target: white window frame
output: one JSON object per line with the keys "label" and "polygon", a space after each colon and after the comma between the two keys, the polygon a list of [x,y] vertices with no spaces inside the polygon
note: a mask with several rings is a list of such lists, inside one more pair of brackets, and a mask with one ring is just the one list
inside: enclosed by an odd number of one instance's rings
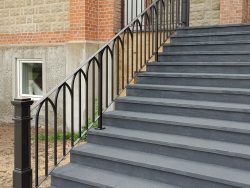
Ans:
{"label": "white window frame", "polygon": [[37,63],[42,64],[42,82],[43,86],[42,91],[43,89],[43,95],[45,94],[45,87],[46,89],[45,80],[45,70],[44,61],[43,63],[42,59],[17,59],[17,95],[20,97],[28,97],[32,99],[33,100],[40,100],[43,96],[41,95],[35,95],[23,94],[22,91],[22,64],[27,63]]}

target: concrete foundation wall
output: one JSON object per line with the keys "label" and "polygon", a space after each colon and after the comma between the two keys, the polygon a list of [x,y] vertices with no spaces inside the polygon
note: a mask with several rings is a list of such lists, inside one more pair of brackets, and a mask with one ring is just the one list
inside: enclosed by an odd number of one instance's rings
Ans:
{"label": "concrete foundation wall", "polygon": [[51,45],[29,46],[4,46],[0,47],[0,73],[1,77],[0,82],[0,121],[8,122],[12,121],[13,113],[13,109],[11,103],[12,98],[17,97],[17,69],[16,67],[17,63],[17,59],[41,59],[43,62],[46,70],[44,74],[45,78],[46,93],[53,88],[68,75],[72,73],[79,65],[81,61],[82,62],[94,53],[99,48],[100,44],[92,42],[86,42],[82,43],[71,43]]}

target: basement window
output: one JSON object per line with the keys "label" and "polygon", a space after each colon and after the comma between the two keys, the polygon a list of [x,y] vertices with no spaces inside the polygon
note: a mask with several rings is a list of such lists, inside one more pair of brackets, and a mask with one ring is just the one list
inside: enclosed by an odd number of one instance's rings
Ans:
{"label": "basement window", "polygon": [[44,69],[42,60],[34,59],[18,59],[17,62],[17,77],[18,95],[21,97],[29,97],[33,99],[34,100],[39,99],[43,96],[44,92],[44,73],[43,69]]}

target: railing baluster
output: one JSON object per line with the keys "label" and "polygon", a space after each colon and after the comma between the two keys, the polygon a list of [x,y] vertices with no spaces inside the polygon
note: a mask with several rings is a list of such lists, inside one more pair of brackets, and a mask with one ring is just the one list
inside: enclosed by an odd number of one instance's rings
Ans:
{"label": "railing baluster", "polygon": [[89,108],[88,104],[89,98],[89,89],[88,85],[89,87],[88,80],[88,76],[86,76],[85,79],[85,84],[86,88],[85,95],[86,95],[85,100],[85,126],[86,128],[84,129],[88,130],[89,128],[89,122],[88,120],[89,116],[88,118],[89,114],[89,110],[88,112]]}
{"label": "railing baluster", "polygon": [[[129,55],[130,53],[129,52],[130,48],[129,50],[130,42],[129,38],[130,40],[129,33],[127,30],[127,37],[126,35],[127,39],[127,66],[126,68],[127,72],[127,76],[126,83],[129,83],[129,71],[130,73],[129,68],[130,57]],[[131,60],[132,73],[133,75],[133,63]],[[122,84],[123,82],[122,89],[123,89],[125,88],[124,83],[124,79],[123,80]],[[133,52],[132,50],[131,54],[132,60],[133,58]],[[133,44],[131,40],[131,42],[131,47]],[[124,61],[123,63],[123,68],[124,66]],[[123,72],[123,76],[124,78],[124,73]],[[124,72],[124,67],[123,70]]]}
{"label": "railing baluster", "polygon": [[74,88],[72,88],[71,99],[71,147],[75,146],[74,145]]}
{"label": "railing baluster", "polygon": [[66,154],[66,87],[67,86],[63,85],[63,156],[67,155]]}
{"label": "railing baluster", "polygon": [[129,3],[128,5],[129,0],[127,0],[126,3],[126,11],[127,9],[126,13],[126,17],[127,17],[126,21],[126,25],[128,25],[129,21],[129,7],[128,9]]}
{"label": "railing baluster", "polygon": [[[142,59],[142,49],[143,51],[142,47],[143,45],[142,41],[143,43],[142,39],[143,37],[142,36],[142,32],[143,26],[141,22],[140,29],[140,56],[139,54],[140,58],[140,70],[142,67],[142,63],[143,65],[142,61],[143,57]],[[146,55],[146,54],[145,53],[145,55]]]}
{"label": "railing baluster", "polygon": [[48,174],[48,125],[49,127],[48,122],[48,100],[46,100],[45,103],[45,176],[49,175]]}
{"label": "railing baluster", "polygon": [[57,141],[58,133],[57,128],[58,130],[57,125],[57,103],[55,106],[55,110],[54,125],[54,166],[58,165],[57,164]]}
{"label": "railing baluster", "polygon": [[102,64],[103,52],[104,51],[100,52],[98,59],[99,68],[98,75],[99,73],[98,77],[99,81],[98,82],[98,110],[99,115],[98,124],[98,129],[102,130],[103,129],[102,124],[102,112],[103,98],[102,100],[103,94],[103,82],[102,84],[103,76],[103,68]]}
{"label": "railing baluster", "polygon": [[35,186],[38,186],[39,184],[39,168],[38,170],[39,166],[38,168],[39,164],[37,163],[39,163],[38,158],[39,152],[39,148],[38,137],[39,131],[38,124],[39,118],[40,117],[36,116],[35,129]]}
{"label": "railing baluster", "polygon": [[108,108],[109,102],[108,104],[109,96],[108,97],[109,90],[109,84],[108,69],[108,64],[109,66],[108,61],[108,53],[109,55],[108,51],[109,52],[107,47],[106,52],[106,63],[105,61],[106,65],[106,72],[105,70],[106,76],[106,98],[105,105],[106,103],[106,108]]}
{"label": "railing baluster", "polygon": [[[138,14],[138,1],[137,0],[135,1],[136,3],[136,17]],[[133,18],[132,17],[132,19],[133,19]]]}
{"label": "railing baluster", "polygon": [[92,122],[95,122],[95,63],[97,62],[93,61],[91,62],[92,64]]}
{"label": "railing baluster", "polygon": [[119,62],[120,55],[119,57],[120,53],[119,52],[120,45],[119,41],[116,45],[117,45],[117,58],[116,56],[117,60],[117,63],[116,61],[117,67],[117,72],[116,70],[117,74],[117,94],[116,92],[117,96],[119,95],[120,83],[119,85],[120,81],[120,76],[119,78],[120,74],[119,75],[120,71],[119,73],[120,69],[120,65],[119,67],[120,63],[119,64],[120,60]]}
{"label": "railing baluster", "polygon": [[115,100],[114,99],[114,83],[115,85],[114,80],[114,51],[112,51],[112,53],[111,57],[112,55],[111,59],[112,57],[111,62],[111,101]]}
{"label": "railing baluster", "polygon": [[82,116],[81,118],[82,114],[82,107],[81,109],[82,105],[82,100],[81,99],[82,95],[82,91],[81,84],[82,86],[81,79],[81,72],[79,72],[79,81],[78,79],[79,83],[79,91],[78,96],[79,94],[79,100],[78,98],[79,102],[78,100],[79,106],[79,133],[78,137],[80,138],[82,133],[82,127],[81,129],[82,124],[81,126],[82,122],[81,124]]}
{"label": "railing baluster", "polygon": [[[136,72],[138,72],[138,59],[139,55],[138,44],[138,24],[136,21],[135,25],[136,23]],[[134,70],[133,71],[134,73]],[[133,78],[133,75],[132,76]]]}

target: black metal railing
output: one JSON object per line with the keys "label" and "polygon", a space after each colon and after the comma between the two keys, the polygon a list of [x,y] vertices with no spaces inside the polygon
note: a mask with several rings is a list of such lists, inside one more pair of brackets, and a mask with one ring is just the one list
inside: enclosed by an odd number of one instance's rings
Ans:
{"label": "black metal railing", "polygon": [[32,103],[31,99],[16,99],[12,102],[15,107],[15,167],[13,181],[14,187],[23,188],[39,187],[43,180],[47,178],[50,173],[62,160],[75,145],[84,138],[88,130],[93,127],[101,131],[104,128],[102,122],[102,116],[105,111],[112,109],[114,100],[123,93],[127,85],[134,81],[136,73],[143,70],[147,61],[151,60],[158,61],[158,50],[176,30],[179,27],[188,26],[189,8],[189,0],[156,0],[143,11],[107,43],[69,76],[38,102],[30,107]]}

